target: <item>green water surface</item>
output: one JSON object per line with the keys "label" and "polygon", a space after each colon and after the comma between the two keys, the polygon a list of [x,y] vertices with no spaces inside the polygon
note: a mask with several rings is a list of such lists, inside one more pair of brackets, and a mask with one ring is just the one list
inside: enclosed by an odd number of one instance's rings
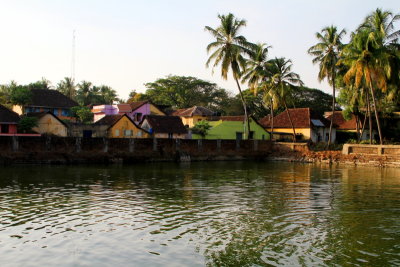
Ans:
{"label": "green water surface", "polygon": [[0,167],[0,266],[252,266],[400,266],[400,169],[359,167],[334,167],[292,163],[203,162],[179,165],[171,163],[122,166],[26,166]]}

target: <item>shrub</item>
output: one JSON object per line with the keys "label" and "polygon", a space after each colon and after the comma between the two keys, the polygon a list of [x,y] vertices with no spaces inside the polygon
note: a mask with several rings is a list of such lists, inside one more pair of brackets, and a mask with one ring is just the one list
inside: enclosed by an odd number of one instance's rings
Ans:
{"label": "shrub", "polygon": [[212,126],[206,121],[198,121],[195,126],[191,129],[194,134],[198,134],[202,136],[204,138],[207,134],[209,130]]}
{"label": "shrub", "polygon": [[24,133],[31,132],[33,128],[38,126],[38,119],[35,117],[25,117],[21,118],[18,124],[17,129],[18,127],[18,132]]}

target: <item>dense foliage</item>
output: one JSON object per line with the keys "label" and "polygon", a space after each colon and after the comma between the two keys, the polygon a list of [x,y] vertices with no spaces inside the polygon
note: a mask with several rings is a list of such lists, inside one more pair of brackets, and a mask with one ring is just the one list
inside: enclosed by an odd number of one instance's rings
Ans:
{"label": "dense foliage", "polygon": [[22,117],[18,123],[17,127],[19,133],[28,133],[32,131],[32,127],[33,128],[38,126],[38,119],[35,117]]}
{"label": "dense foliage", "polygon": [[91,109],[85,106],[77,106],[71,108],[72,115],[77,119],[77,121],[84,123],[89,123],[93,122],[94,115],[91,111]]}

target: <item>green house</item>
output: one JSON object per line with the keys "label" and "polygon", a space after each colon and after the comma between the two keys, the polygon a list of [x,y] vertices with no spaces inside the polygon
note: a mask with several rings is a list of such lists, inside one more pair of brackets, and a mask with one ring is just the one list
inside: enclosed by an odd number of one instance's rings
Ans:
{"label": "green house", "polygon": [[[233,140],[240,139],[238,140],[247,139],[244,135],[244,129],[243,116],[222,116],[212,121],[208,121],[211,127],[208,131],[207,135],[204,138],[200,135],[196,134],[192,134],[192,139],[218,139]],[[260,125],[255,120],[251,118],[250,121],[250,139],[263,140],[270,140],[270,134]]]}

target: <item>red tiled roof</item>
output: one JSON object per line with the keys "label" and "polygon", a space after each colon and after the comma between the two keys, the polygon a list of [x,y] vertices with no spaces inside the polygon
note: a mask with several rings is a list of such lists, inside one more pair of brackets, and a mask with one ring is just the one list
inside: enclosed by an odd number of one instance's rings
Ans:
{"label": "red tiled roof", "polygon": [[107,115],[102,118],[94,123],[94,125],[108,125],[109,127],[110,128],[118,122],[122,117],[126,117],[135,127],[144,131],[146,131],[135,124],[135,123],[130,117],[125,114],[120,114],[118,115]]}
{"label": "red tiled roof", "polygon": [[5,107],[1,105],[0,106],[0,123],[15,124],[19,122],[20,118],[18,114]]}
{"label": "red tiled roof", "polygon": [[129,104],[117,104],[119,112],[122,113],[127,113],[132,111],[131,105]]}
{"label": "red tiled roof", "polygon": [[153,130],[153,132],[158,133],[171,133],[186,134],[187,130],[183,124],[181,118],[177,116],[172,116],[152,115],[146,115],[143,120],[143,121],[147,120]]}
{"label": "red tiled roof", "polygon": [[53,108],[70,108],[75,106],[79,106],[79,104],[73,100],[56,90],[40,89],[31,89],[32,94],[32,98],[30,103],[27,106],[48,107]]}
{"label": "red tiled roof", "polygon": [[268,115],[264,117],[259,120],[259,124],[263,126],[264,128],[268,128],[267,127],[266,125],[270,125],[271,117],[272,116],[268,114]]}
{"label": "red tiled roof", "polygon": [[[338,130],[356,130],[356,121],[357,121],[355,116],[353,113],[350,120],[346,120],[343,116],[343,115],[342,111],[336,111],[334,112],[333,121],[334,125],[336,126]],[[331,121],[330,120],[332,116],[332,112],[327,112],[325,113],[327,121]],[[359,125],[361,129],[361,124],[359,121]]]}
{"label": "red tiled roof", "polygon": [[[290,114],[293,124],[294,128],[309,128],[313,126],[312,120],[320,121],[325,127],[329,127],[328,121],[321,115],[314,112],[309,108],[296,108],[292,109],[287,109]],[[279,128],[290,128],[292,127],[286,110],[274,117],[274,127]],[[271,127],[271,121],[264,117],[261,121],[263,121],[263,127],[268,128],[266,127]],[[314,125],[317,126],[319,125]]]}
{"label": "red tiled roof", "polygon": [[226,121],[243,121],[245,120],[245,116],[241,115],[242,116],[221,116],[220,115],[219,120]]}
{"label": "red tiled roof", "polygon": [[199,116],[211,116],[215,113],[214,112],[204,107],[198,106],[192,106],[194,107],[183,109],[179,109],[173,112],[172,115],[174,116],[187,117],[191,117],[196,115]]}
{"label": "red tiled roof", "polygon": [[102,118],[94,123],[96,125],[107,125],[111,126],[113,125],[121,119],[124,115],[107,115]]}

